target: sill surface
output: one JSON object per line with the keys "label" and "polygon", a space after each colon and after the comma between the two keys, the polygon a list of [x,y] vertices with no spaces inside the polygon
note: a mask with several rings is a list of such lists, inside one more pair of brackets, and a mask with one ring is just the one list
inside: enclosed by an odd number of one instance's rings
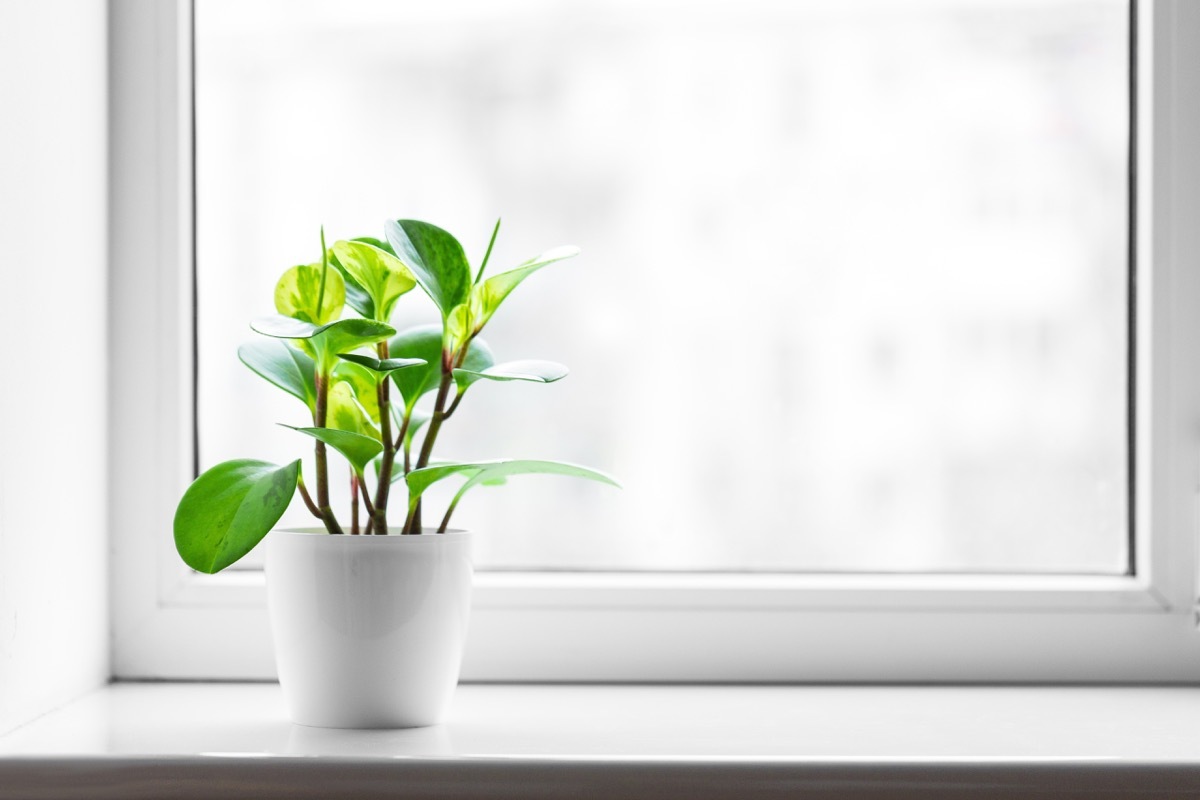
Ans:
{"label": "sill surface", "polygon": [[327,730],[290,725],[276,684],[117,683],[76,701],[0,738],[0,798],[120,797],[383,797],[785,797],[841,798],[962,797],[1196,797],[1200,790],[1200,687],[880,687],[460,685],[446,723],[432,728],[388,731]]}

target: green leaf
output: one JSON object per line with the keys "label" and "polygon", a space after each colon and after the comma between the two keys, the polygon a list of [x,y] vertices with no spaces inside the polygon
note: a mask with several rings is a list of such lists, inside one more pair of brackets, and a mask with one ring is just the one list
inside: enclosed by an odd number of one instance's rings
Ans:
{"label": "green leaf", "polygon": [[402,262],[389,252],[362,241],[339,241],[334,243],[332,249],[339,264],[370,297],[374,311],[373,318],[387,323],[399,297],[411,290],[417,284],[414,276]]}
{"label": "green leaf", "polygon": [[[343,383],[347,384],[352,396],[362,407],[367,415],[375,424],[379,423],[378,381],[375,373],[355,363],[344,361],[335,366],[332,373],[333,381],[330,392],[341,391],[337,387]],[[339,407],[330,406],[330,414],[341,412]],[[357,427],[344,428],[366,433]],[[344,427],[339,424],[332,427]]]}
{"label": "green leaf", "polygon": [[458,352],[466,341],[476,332],[475,321],[479,316],[473,306],[478,305],[474,301],[474,294],[471,301],[461,304],[455,307],[445,319],[443,335],[443,349],[448,352]]}
{"label": "green leaf", "polygon": [[450,233],[433,225],[415,220],[389,220],[385,225],[385,234],[396,256],[411,272],[417,281],[438,307],[444,319],[458,305],[468,299],[472,281],[468,261],[461,245]]}
{"label": "green leaf", "polygon": [[274,299],[276,310],[283,315],[319,325],[338,319],[345,304],[345,285],[342,277],[335,268],[326,270],[324,292],[321,291],[322,263],[297,266],[287,270],[279,280],[275,288]]}
{"label": "green leaf", "polygon": [[312,337],[314,346],[319,356],[326,356],[329,361],[328,367],[332,369],[334,360],[338,355],[385,340],[397,333],[393,327],[385,323],[364,319],[344,319],[318,328]]}
{"label": "green leaf", "polygon": [[339,381],[332,386],[329,392],[326,426],[366,436],[375,440],[381,440],[381,433],[376,425],[379,415],[379,409],[373,392],[374,386],[373,381],[370,389],[361,396],[356,392],[351,384],[345,381]]}
{"label": "green leaf", "polygon": [[238,358],[254,372],[276,386],[305,402],[311,412],[315,412],[316,394],[314,377],[315,365],[309,356],[283,341],[276,339],[257,339],[239,346]]}
{"label": "green leaf", "polygon": [[395,329],[388,324],[372,320],[360,319],[345,319],[318,326],[304,321],[280,315],[270,315],[256,318],[251,323],[251,328],[257,332],[274,338],[295,339],[308,339],[324,336],[327,343],[343,348],[337,352],[348,351],[365,345],[382,341],[395,334]]}
{"label": "green leaf", "polygon": [[464,368],[454,369],[454,377],[460,388],[464,390],[477,380],[484,379],[496,381],[524,381],[542,383],[551,383],[561,379],[569,373],[564,365],[552,361],[534,360],[518,360],[494,365],[481,370],[473,370]]}
{"label": "green leaf", "polygon": [[[375,318],[374,304],[368,292],[360,285],[354,279],[339,262],[334,252],[330,249],[328,256],[332,265],[339,271],[345,284],[346,298],[346,303],[364,318],[371,319]],[[376,247],[393,256],[395,255],[394,250],[388,242],[371,237],[356,237],[350,241],[365,243]]]}
{"label": "green leaf", "polygon": [[389,374],[397,370],[417,366],[422,366],[427,363],[424,359],[416,358],[407,359],[401,358],[390,358],[381,360],[367,355],[359,354],[340,354],[339,358],[358,365],[375,373],[378,380],[383,380]]}
{"label": "green leaf", "polygon": [[277,314],[268,316],[258,317],[251,321],[250,326],[254,331],[273,338],[296,339],[307,339],[312,337],[318,329],[318,326],[310,322],[282,315]]}
{"label": "green leaf", "polygon": [[356,237],[350,241],[366,243],[373,246],[381,250],[394,257],[396,256],[395,250],[389,242],[373,237]]}
{"label": "green leaf", "polygon": [[[442,326],[435,324],[408,328],[391,339],[388,345],[390,355],[397,358],[423,360],[425,364],[393,372],[390,378],[400,392],[406,407],[411,409],[421,396],[438,388],[441,380],[442,350]],[[481,371],[494,364],[494,358],[489,347],[482,339],[477,338],[470,343],[462,368],[473,371]]]}
{"label": "green leaf", "polygon": [[282,427],[286,427],[324,442],[342,454],[352,466],[357,474],[361,477],[366,466],[382,451],[383,447],[379,441],[357,433],[332,428],[294,427],[280,423]]}
{"label": "green leaf", "polygon": [[276,338],[311,340],[317,368],[324,375],[333,369],[338,355],[384,340],[396,333],[395,329],[385,323],[364,319],[344,319],[320,326],[280,315],[255,318],[251,323],[251,328],[257,332]]}
{"label": "green leaf", "polygon": [[343,280],[346,305],[350,306],[353,310],[364,318],[371,319],[375,318],[374,305],[370,296],[364,288],[360,286],[338,261],[335,254],[330,249],[329,254],[330,265],[336,270]]}
{"label": "green leaf", "polygon": [[192,483],[179,502],[173,524],[175,545],[184,562],[196,571],[213,574],[229,566],[249,552],[271,529],[283,515],[294,495],[300,468],[299,459],[283,467],[263,461],[242,459],[220,463],[204,472]]}
{"label": "green leaf", "polygon": [[504,299],[528,276],[547,265],[576,256],[580,252],[579,248],[572,246],[563,246],[548,251],[506,272],[490,277],[474,288],[473,293],[479,308],[474,321],[475,331],[481,330],[494,314]]}
{"label": "green leaf", "polygon": [[414,470],[406,476],[410,494],[410,503],[414,503],[430,485],[448,477],[459,475],[468,478],[454,499],[455,504],[464,493],[475,485],[518,474],[550,474],[584,478],[608,484],[619,488],[620,484],[604,473],[581,466],[562,462],[539,460],[502,459],[500,460],[437,465]]}
{"label": "green leaf", "polygon": [[393,357],[423,361],[424,364],[392,373],[391,378],[401,395],[404,405],[409,409],[425,393],[437,388],[441,374],[442,352],[442,331],[440,325],[433,324],[406,329],[388,341],[388,352]]}

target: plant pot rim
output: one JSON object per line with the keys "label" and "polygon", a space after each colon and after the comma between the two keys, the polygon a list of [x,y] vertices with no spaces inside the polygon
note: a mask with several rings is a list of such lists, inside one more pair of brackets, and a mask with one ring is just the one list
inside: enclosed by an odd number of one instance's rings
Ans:
{"label": "plant pot rim", "polygon": [[402,535],[399,527],[389,527],[388,534],[355,535],[347,533],[340,535],[329,534],[325,527],[296,527],[294,528],[277,528],[272,530],[271,534],[286,534],[300,536],[324,536],[332,540],[336,539],[376,541],[389,541],[393,540],[414,541],[445,539],[456,539],[470,537],[471,532],[463,529],[449,529],[444,533],[437,533],[435,528],[424,528],[420,535]]}

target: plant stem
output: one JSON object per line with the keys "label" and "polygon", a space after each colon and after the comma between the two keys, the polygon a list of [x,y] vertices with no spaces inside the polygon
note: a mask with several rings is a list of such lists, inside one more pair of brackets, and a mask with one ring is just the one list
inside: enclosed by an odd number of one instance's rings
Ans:
{"label": "plant stem", "polygon": [[[317,477],[317,503],[320,514],[330,535],[343,533],[330,506],[327,458],[325,443],[317,439],[315,446],[315,458]],[[326,427],[328,404],[329,375],[318,372],[315,379],[316,397],[316,427]]]}
{"label": "plant stem", "polygon": [[465,393],[464,389],[460,388],[456,394],[455,398],[448,409],[446,411],[443,417],[443,421],[451,417],[459,405]]}
{"label": "plant stem", "polygon": [[468,484],[464,484],[462,488],[457,492],[449,504],[447,510],[437,531],[440,534],[446,532],[451,517],[456,508],[458,503],[468,488]]}
{"label": "plant stem", "polygon": [[401,423],[400,427],[393,446],[396,451],[401,451],[405,438],[407,434],[411,419],[411,410],[406,407]]}
{"label": "plant stem", "polygon": [[[377,509],[373,504],[369,496],[369,492],[366,487],[365,481],[360,480],[358,487],[361,493],[362,499],[371,518],[370,524],[373,524],[376,516]],[[368,533],[370,532],[370,528],[368,528]]]}
{"label": "plant stem", "polygon": [[351,535],[357,535],[360,533],[359,526],[359,478],[352,470],[350,479],[351,497]]}
{"label": "plant stem", "polygon": [[312,499],[304,483],[302,476],[299,476],[297,485],[300,493],[305,504],[311,513],[318,519],[323,519],[322,514]]}
{"label": "plant stem", "polygon": [[[376,496],[373,513],[375,533],[379,535],[387,534],[387,507],[396,449],[391,430],[390,391],[390,379],[386,377],[377,385],[377,395],[379,408],[381,436],[384,449],[380,466]],[[385,360],[390,356],[387,340],[378,343],[377,348],[380,360]]]}
{"label": "plant stem", "polygon": [[[443,354],[443,373],[435,403],[434,411],[416,464],[414,469],[420,469],[428,465],[437,436],[445,416],[446,401],[453,378],[452,366],[447,363],[447,358]],[[404,533],[409,534],[419,533],[421,529],[421,503],[419,501],[411,507],[404,529]]]}
{"label": "plant stem", "polygon": [[403,466],[405,476],[411,471],[411,440],[408,436],[408,432],[411,425],[411,417],[413,409],[406,408],[400,431],[397,437],[397,449],[402,448],[403,452]]}
{"label": "plant stem", "polygon": [[416,469],[421,469],[428,465],[436,438],[445,417],[446,402],[453,379],[452,371],[447,369],[443,374],[436,399],[433,413],[416,465]]}

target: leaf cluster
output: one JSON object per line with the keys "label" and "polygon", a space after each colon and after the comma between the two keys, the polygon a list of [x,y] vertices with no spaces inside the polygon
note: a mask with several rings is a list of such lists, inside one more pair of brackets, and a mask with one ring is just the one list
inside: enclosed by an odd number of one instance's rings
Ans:
{"label": "leaf cluster", "polygon": [[[499,363],[480,335],[505,299],[524,280],[544,266],[576,256],[578,248],[558,247],[491,277],[483,277],[500,226],[498,221],[475,278],[462,245],[448,231],[418,220],[390,220],[385,225],[385,239],[363,237],[326,243],[322,230],[320,259],[285,270],[274,290],[275,314],[254,319],[250,327],[258,336],[239,347],[238,357],[251,371],[304,404],[305,418],[281,425],[307,437],[313,448],[314,491],[308,491],[300,458],[282,466],[251,459],[228,460],[203,472],[182,496],[173,522],[177,551],[190,567],[209,574],[224,569],[250,551],[279,520],[297,494],[331,535],[348,532],[329,502],[330,449],[345,461],[351,489],[349,534],[388,534],[391,530],[388,516],[392,485],[403,485],[407,496],[402,534],[421,534],[424,491],[444,478],[463,480],[441,519],[437,532],[444,532],[462,496],[477,485],[497,485],[518,474],[557,474],[617,485],[611,477],[588,468],[556,461],[507,459],[474,462],[432,461],[441,426],[455,414],[468,390],[479,381],[553,383],[568,374],[565,366],[550,361],[519,359]],[[440,312],[441,323],[397,329],[392,318],[399,299],[418,285]]]}

